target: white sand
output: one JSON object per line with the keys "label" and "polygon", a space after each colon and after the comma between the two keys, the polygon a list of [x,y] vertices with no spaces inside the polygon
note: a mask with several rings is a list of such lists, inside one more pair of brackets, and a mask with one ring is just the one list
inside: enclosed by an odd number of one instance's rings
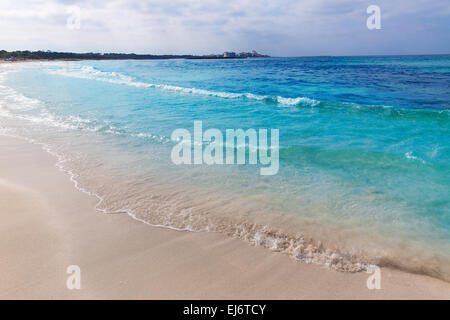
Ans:
{"label": "white sand", "polygon": [[[67,175],[54,166],[56,159],[37,146],[15,138],[0,136],[0,299],[20,298],[45,299],[111,298],[212,299],[225,298],[244,299],[383,299],[450,299],[450,284],[433,278],[382,268],[381,290],[367,290],[366,283],[367,273],[350,274],[333,271],[319,266],[299,263],[282,254],[251,246],[244,242],[218,234],[181,232],[150,227],[124,214],[104,214],[94,210],[96,199],[76,190]],[[81,290],[67,290],[66,285],[66,268],[70,265],[78,265],[81,269]]]}

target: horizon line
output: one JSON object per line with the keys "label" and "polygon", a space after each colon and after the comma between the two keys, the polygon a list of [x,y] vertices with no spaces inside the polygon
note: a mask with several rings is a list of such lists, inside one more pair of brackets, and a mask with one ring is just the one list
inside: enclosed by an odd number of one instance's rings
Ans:
{"label": "horizon line", "polygon": [[[189,53],[183,54],[163,53],[165,54],[143,53],[138,53],[130,52],[132,53],[120,52],[101,52],[87,51],[83,52],[79,51],[67,51],[43,50],[44,49],[34,50],[24,49],[12,50],[0,49],[0,52],[4,51],[8,53],[19,52],[31,52],[29,53],[38,52],[52,53],[67,54],[90,54],[94,55],[99,54],[99,55],[114,54],[120,55],[121,54],[125,55],[148,56],[172,56],[177,57],[178,55],[181,59],[183,56],[202,57],[206,57],[212,55],[221,54],[219,53],[195,54]],[[403,54],[399,53],[389,54],[372,54],[338,55],[329,55],[325,54],[317,55],[299,55],[279,56],[275,56],[264,54],[268,56],[259,58],[300,58],[339,57],[378,57],[401,56],[441,56],[450,55],[450,52],[446,53],[409,53]],[[230,51],[225,51],[222,53],[229,52],[233,52],[238,53],[235,51]],[[252,52],[250,51],[240,51],[243,52]]]}

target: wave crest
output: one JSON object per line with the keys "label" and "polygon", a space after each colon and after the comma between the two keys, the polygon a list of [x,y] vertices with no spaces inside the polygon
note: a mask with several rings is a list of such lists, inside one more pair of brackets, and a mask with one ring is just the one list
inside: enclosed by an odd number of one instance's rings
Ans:
{"label": "wave crest", "polygon": [[163,84],[148,83],[137,81],[131,77],[117,72],[109,72],[101,71],[90,66],[82,66],[81,68],[77,67],[67,67],[56,70],[49,71],[49,73],[62,76],[93,80],[144,88],[156,88],[170,91],[217,97],[227,99],[246,99],[271,103],[289,106],[299,106],[303,105],[308,106],[317,106],[321,101],[305,97],[300,97],[290,98],[278,96],[265,95],[261,95],[250,93],[238,93],[215,91],[197,88],[182,87],[178,86]]}

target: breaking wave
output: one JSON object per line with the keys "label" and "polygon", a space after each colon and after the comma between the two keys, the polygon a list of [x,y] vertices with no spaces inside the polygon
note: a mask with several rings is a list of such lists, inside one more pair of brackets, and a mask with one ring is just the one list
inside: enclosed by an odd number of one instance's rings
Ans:
{"label": "breaking wave", "polygon": [[56,70],[49,71],[49,73],[62,76],[93,80],[144,88],[156,88],[171,91],[199,95],[218,97],[226,99],[245,99],[265,102],[270,103],[275,103],[287,106],[298,106],[302,105],[309,106],[317,106],[321,101],[305,97],[288,98],[286,97],[266,95],[259,95],[251,93],[234,93],[230,92],[214,91],[196,88],[183,87],[171,85],[149,83],[137,81],[131,77],[117,72],[107,72],[98,70],[91,66],[82,66],[81,68],[77,67],[67,67]]}

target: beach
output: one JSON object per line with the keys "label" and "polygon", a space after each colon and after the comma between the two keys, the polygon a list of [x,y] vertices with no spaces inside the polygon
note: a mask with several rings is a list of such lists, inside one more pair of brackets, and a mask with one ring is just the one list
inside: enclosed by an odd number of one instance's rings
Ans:
{"label": "beach", "polygon": [[[350,273],[334,271],[315,264],[300,263],[284,254],[253,246],[243,241],[217,233],[195,232],[185,232],[153,227],[136,220],[125,214],[105,214],[94,209],[98,199],[76,189],[69,176],[55,166],[57,159],[43,150],[41,146],[17,138],[0,136],[0,210],[1,218],[0,230],[0,299],[7,299],[448,299],[450,295],[450,283],[423,275],[409,273],[387,268],[381,268],[381,289],[369,290],[365,284],[370,275],[364,272]],[[66,286],[67,277],[66,270],[69,265],[78,265],[81,271],[81,290],[69,290]]]}
{"label": "beach", "polygon": [[[450,300],[450,49],[449,32],[450,2],[438,0],[431,5],[424,1],[363,3],[311,1],[220,1],[212,3],[201,0],[179,2],[119,0],[104,2],[40,0],[0,1],[0,8],[0,94],[0,300],[104,300],[136,300],[149,313],[194,317],[281,316],[301,313],[311,301],[378,300]],[[344,312],[329,308],[335,314]]]}

